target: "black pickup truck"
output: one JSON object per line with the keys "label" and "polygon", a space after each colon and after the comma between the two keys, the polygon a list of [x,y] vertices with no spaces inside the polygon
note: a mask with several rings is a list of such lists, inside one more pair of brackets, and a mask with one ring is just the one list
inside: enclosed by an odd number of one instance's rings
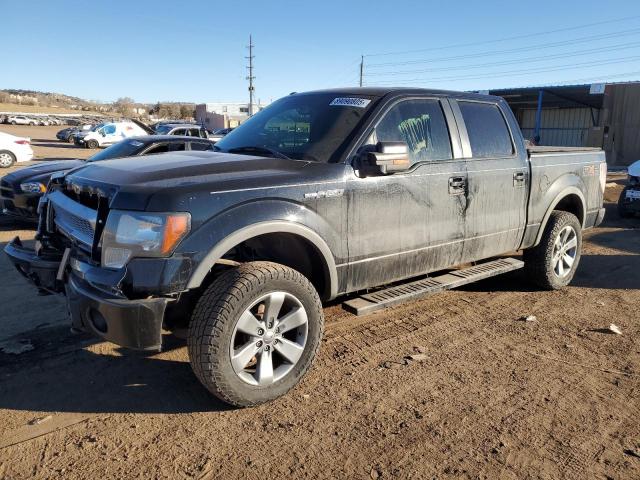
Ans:
{"label": "black pickup truck", "polygon": [[[16,267],[44,293],[66,294],[73,327],[129,348],[160,350],[162,328],[188,328],[188,350],[193,370],[206,389],[225,401],[238,406],[254,405],[283,395],[301,379],[315,358],[323,330],[322,302],[352,293],[345,306],[356,313],[365,313],[397,302],[524,266],[530,280],[544,289],[560,289],[572,280],[580,259],[582,231],[601,223],[606,164],[601,150],[526,146],[512,112],[502,98],[432,90],[363,88],[292,94],[273,103],[217,143],[214,152],[183,152],[91,163],[53,178],[41,203],[36,248],[28,250],[17,238],[4,249]],[[522,260],[503,256],[523,249]]]}

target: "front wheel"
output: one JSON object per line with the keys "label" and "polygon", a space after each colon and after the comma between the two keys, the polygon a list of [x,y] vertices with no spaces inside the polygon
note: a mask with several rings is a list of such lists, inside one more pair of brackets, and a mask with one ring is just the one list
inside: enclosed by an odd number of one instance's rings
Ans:
{"label": "front wheel", "polygon": [[97,141],[95,140],[89,140],[86,144],[87,148],[92,149],[98,148],[99,145]]}
{"label": "front wheel", "polygon": [[550,290],[559,289],[569,284],[574,276],[581,257],[582,236],[581,225],[576,216],[568,212],[560,211],[553,211],[548,221],[540,242],[536,247],[524,251],[525,271],[532,282],[540,287]]}
{"label": "front wheel", "polygon": [[257,405],[282,396],[298,383],[311,366],[321,341],[324,319],[319,296],[310,281],[297,271],[279,264],[267,262],[249,262],[221,274],[205,291],[194,309],[189,328],[188,349],[191,365],[198,379],[213,395],[230,404],[243,407]]}

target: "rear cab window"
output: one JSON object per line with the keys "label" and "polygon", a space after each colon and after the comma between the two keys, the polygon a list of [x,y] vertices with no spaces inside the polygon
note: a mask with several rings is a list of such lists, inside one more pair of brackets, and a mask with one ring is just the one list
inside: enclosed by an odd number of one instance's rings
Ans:
{"label": "rear cab window", "polygon": [[497,104],[469,101],[458,101],[458,105],[460,109],[466,127],[473,158],[506,157],[513,155],[514,149],[510,133],[505,118]]}

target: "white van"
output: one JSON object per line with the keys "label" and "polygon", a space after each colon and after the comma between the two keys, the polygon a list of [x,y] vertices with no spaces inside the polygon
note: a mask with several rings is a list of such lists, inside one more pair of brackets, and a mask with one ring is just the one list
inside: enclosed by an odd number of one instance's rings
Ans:
{"label": "white van", "polygon": [[125,138],[136,136],[146,135],[149,133],[135,123],[130,121],[112,122],[102,124],[88,132],[80,132],[75,135],[75,144],[91,148],[95,148],[108,146],[118,142]]}

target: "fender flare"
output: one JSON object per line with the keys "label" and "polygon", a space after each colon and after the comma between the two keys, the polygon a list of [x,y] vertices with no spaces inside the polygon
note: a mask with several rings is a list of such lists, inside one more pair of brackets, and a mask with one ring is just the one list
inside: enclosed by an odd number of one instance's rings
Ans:
{"label": "fender flare", "polygon": [[297,235],[312,243],[323,257],[328,271],[330,284],[329,292],[331,299],[337,297],[338,283],[338,277],[334,257],[328,245],[316,232],[301,224],[286,221],[278,220],[276,221],[265,221],[249,225],[238,230],[225,237],[214,246],[198,265],[187,284],[187,288],[191,289],[199,287],[206,276],[217,262],[224,254],[237,245],[256,236],[271,233],[289,233]]}
{"label": "fender flare", "polygon": [[559,203],[566,197],[574,193],[579,198],[582,205],[583,217],[580,221],[582,227],[584,228],[584,222],[586,218],[586,202],[583,194],[580,189],[574,186],[569,186],[562,190],[554,199],[545,213],[540,225],[534,244],[534,247],[538,245],[546,228],[549,217]]}

